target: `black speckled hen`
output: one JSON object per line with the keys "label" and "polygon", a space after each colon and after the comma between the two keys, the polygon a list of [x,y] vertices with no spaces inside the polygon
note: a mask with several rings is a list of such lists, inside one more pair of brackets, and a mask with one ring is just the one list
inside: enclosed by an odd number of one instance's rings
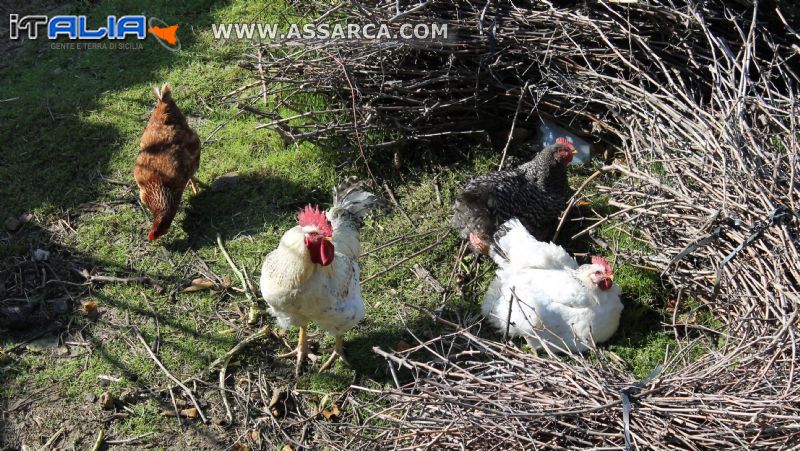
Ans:
{"label": "black speckled hen", "polygon": [[462,238],[468,239],[473,249],[482,254],[488,254],[490,240],[499,225],[512,218],[517,217],[533,237],[542,241],[550,241],[558,219],[572,193],[567,180],[566,169],[576,151],[574,147],[564,138],[559,138],[556,143],[546,147],[536,154],[532,160],[512,170],[496,171],[473,178],[458,196],[454,205],[454,215],[450,224],[459,231]]}

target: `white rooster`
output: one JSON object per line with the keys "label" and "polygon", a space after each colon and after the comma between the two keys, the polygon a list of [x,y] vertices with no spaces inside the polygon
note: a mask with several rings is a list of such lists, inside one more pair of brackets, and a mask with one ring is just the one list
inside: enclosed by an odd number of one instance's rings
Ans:
{"label": "white rooster", "polygon": [[512,336],[523,336],[531,346],[538,349],[546,345],[559,352],[567,349],[580,352],[609,339],[618,327],[623,306],[620,300],[620,287],[613,283],[613,270],[604,257],[592,257],[592,264],[579,265],[561,246],[535,240],[516,218],[503,223],[494,236],[494,241],[490,255],[500,267],[487,291],[482,309],[484,315],[495,328]]}
{"label": "white rooster", "polygon": [[335,347],[330,357],[321,367],[320,372],[328,368],[337,357],[342,357],[342,335],[361,321],[365,315],[364,304],[360,289],[360,269],[356,260],[360,253],[359,229],[366,214],[382,202],[376,196],[362,189],[363,184],[352,177],[334,188],[333,206],[327,213],[309,205],[298,213],[298,225],[284,233],[277,248],[267,255],[262,267],[260,282],[262,295],[269,307],[270,312],[281,327],[296,326],[300,328],[298,345],[295,350],[280,357],[297,356],[296,373],[300,374],[303,363],[308,354],[307,333],[307,323],[313,321],[322,329],[335,336]]}

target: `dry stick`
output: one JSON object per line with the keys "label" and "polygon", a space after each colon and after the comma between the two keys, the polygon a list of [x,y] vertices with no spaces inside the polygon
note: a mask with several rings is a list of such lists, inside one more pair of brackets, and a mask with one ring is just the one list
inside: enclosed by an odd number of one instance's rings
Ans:
{"label": "dry stick", "polygon": [[184,391],[190,398],[193,404],[197,410],[203,422],[206,423],[207,421],[198,402],[196,400],[192,391],[179,380],[170,373],[153,352],[139,331],[134,326],[132,329],[152,359],[166,376],[184,390]]}
{"label": "dry stick", "polygon": [[49,438],[47,442],[43,445],[41,449],[50,449],[55,442],[65,431],[65,427],[62,427],[53,435]]}
{"label": "dry stick", "polygon": [[371,169],[364,150],[358,126],[358,119],[356,103],[356,94],[355,89],[345,66],[338,58],[333,58],[337,63],[341,67],[347,82],[350,88],[352,101],[353,122],[355,138],[362,158],[363,158],[368,174],[376,187],[379,185]]}
{"label": "dry stick", "polygon": [[105,435],[105,429],[101,427],[98,433],[97,437],[91,450],[94,451],[98,451],[101,449]]}
{"label": "dry stick", "polygon": [[249,325],[257,322],[261,310],[258,305],[256,299],[251,291],[250,287],[246,280],[244,275],[235,264],[225,248],[222,241],[221,235],[218,233],[216,236],[217,243],[220,250],[229,265],[240,281],[242,285],[245,295],[250,304],[250,310],[248,320]]}
{"label": "dry stick", "polygon": [[141,283],[150,285],[157,289],[161,288],[160,285],[148,277],[127,277],[123,278],[114,276],[94,275],[90,274],[85,268],[78,273],[84,277],[87,283],[93,283],[97,282],[108,283]]}
{"label": "dry stick", "polygon": [[156,327],[156,335],[154,339],[154,343],[153,348],[154,348],[154,352],[158,352],[160,348],[161,339],[160,324],[156,310],[154,308],[150,302],[149,299],[143,291],[140,291],[140,295],[141,295],[152,312]]}
{"label": "dry stick", "polygon": [[173,391],[172,387],[169,388],[169,393],[171,401],[174,411],[176,419],[179,424],[179,427],[182,431],[183,427],[183,421],[179,411]]}
{"label": "dry stick", "polygon": [[506,344],[509,334],[513,305],[514,298],[516,297],[515,288],[516,287],[512,287],[510,291],[511,291],[511,296],[509,296],[508,308],[508,312],[506,318],[506,326],[503,331],[502,342]]}
{"label": "dry stick", "polygon": [[513,117],[508,136],[507,141],[502,151],[502,155],[501,160],[498,166],[498,171],[502,170],[507,155],[507,151],[513,138],[513,134],[517,120],[518,115],[520,111],[522,103],[526,93],[529,82],[527,80],[523,87],[522,87],[518,101],[515,113]]}
{"label": "dry stick", "polygon": [[233,424],[233,416],[227,397],[226,391],[225,382],[227,367],[230,361],[233,356],[229,355],[224,361],[219,373],[219,385],[220,395],[222,399],[224,407],[225,407],[228,420],[228,425]]}
{"label": "dry stick", "polygon": [[432,244],[416,252],[409,256],[404,258],[392,265],[387,268],[372,275],[361,281],[362,286],[363,285],[381,275],[392,270],[398,266],[406,262],[411,259],[416,257],[441,244],[444,238],[442,237]]}
{"label": "dry stick", "polygon": [[213,130],[209,134],[203,141],[202,144],[203,146],[211,140],[216,134],[218,132],[246,110],[240,108],[239,111],[219,125]]}
{"label": "dry stick", "polygon": [[576,204],[582,190],[592,181],[606,171],[610,169],[609,167],[604,167],[596,171],[585,180],[584,181],[575,192],[571,198],[565,210],[563,211],[556,230],[551,240],[554,242],[557,238],[564,223],[574,205]]}
{"label": "dry stick", "polygon": [[[475,409],[501,416],[524,418],[544,418],[568,415],[576,415],[601,411],[618,405],[622,403],[622,399],[609,402],[601,405],[571,410],[560,410],[545,412],[530,413],[526,412],[503,412],[481,406],[482,405],[464,403],[451,398],[444,401],[450,403],[471,409]],[[444,377],[446,372],[435,368],[425,363],[410,360],[387,352],[375,346],[372,351],[385,358],[393,361],[409,369],[421,368]],[[656,389],[644,391],[637,395],[637,399],[643,397],[656,391]],[[452,376],[458,376],[461,381],[462,375],[448,374]]]}
{"label": "dry stick", "polygon": [[376,247],[363,252],[359,257],[361,258],[374,253],[380,250],[402,242],[404,244],[408,244],[410,238],[415,238],[414,242],[421,238],[434,233],[444,231],[449,229],[449,227],[441,227],[414,234],[397,236]]}
{"label": "dry stick", "polygon": [[271,333],[271,328],[268,326],[264,326],[239,342],[230,350],[223,355],[216,359],[198,375],[185,380],[184,383],[187,383],[192,380],[201,380],[218,366],[224,363],[237,354],[247,346],[256,340]]}
{"label": "dry stick", "polygon": [[[605,217],[588,227],[582,231],[572,236],[571,241],[590,232],[609,220],[622,215],[630,211],[635,210],[642,207],[642,205],[635,205],[620,210]],[[648,205],[651,206],[658,206],[671,203],[675,202],[671,199],[664,199],[664,200],[653,202]]]}
{"label": "dry stick", "polygon": [[391,201],[395,206],[401,213],[409,223],[412,227],[416,228],[416,225],[410,217],[396,199],[393,192],[390,188],[387,183],[384,183],[384,188]]}
{"label": "dry stick", "polygon": [[251,293],[254,293],[255,296],[258,297],[255,293],[256,293],[255,289],[252,284],[245,266],[242,267],[242,272],[243,274],[248,288]]}
{"label": "dry stick", "polygon": [[263,47],[259,43],[258,48],[258,64],[257,68],[260,79],[261,79],[263,100],[265,107],[268,105],[267,84],[264,72],[263,57]]}
{"label": "dry stick", "polygon": [[454,266],[448,279],[447,286],[451,286],[450,285],[455,277],[457,270],[462,266],[463,260],[466,254],[470,247],[468,241],[463,241],[456,255]]}
{"label": "dry stick", "polygon": [[119,445],[132,443],[142,439],[156,434],[156,432],[150,432],[134,437],[126,439],[109,440],[104,443],[111,445]]}
{"label": "dry stick", "polygon": [[438,178],[441,173],[440,173],[435,176],[433,180],[433,184],[435,192],[436,199],[439,206],[443,205]]}
{"label": "dry stick", "polygon": [[436,293],[441,294],[445,293],[447,290],[429,271],[419,264],[414,264],[410,270],[420,279],[425,281]]}

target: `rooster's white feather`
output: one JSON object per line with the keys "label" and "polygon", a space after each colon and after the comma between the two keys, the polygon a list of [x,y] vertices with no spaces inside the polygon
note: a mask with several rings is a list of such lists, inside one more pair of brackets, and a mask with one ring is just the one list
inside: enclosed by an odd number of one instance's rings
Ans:
{"label": "rooster's white feather", "polygon": [[328,267],[313,263],[308,249],[304,242],[306,231],[299,225],[285,232],[277,249],[268,254],[262,266],[260,283],[263,298],[268,304],[270,313],[275,317],[281,327],[300,326],[313,322],[329,333],[338,336],[357,325],[366,315],[360,289],[360,269],[356,259],[360,253],[360,242],[359,229],[364,215],[380,201],[376,196],[360,189],[362,184],[349,179],[334,189],[334,204],[327,214],[333,230],[332,241],[334,248],[333,262]]}

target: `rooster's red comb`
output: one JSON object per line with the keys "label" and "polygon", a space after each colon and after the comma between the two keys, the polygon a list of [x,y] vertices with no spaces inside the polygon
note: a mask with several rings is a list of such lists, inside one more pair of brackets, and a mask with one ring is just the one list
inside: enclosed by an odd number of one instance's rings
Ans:
{"label": "rooster's red comb", "polygon": [[606,275],[612,275],[613,273],[612,267],[606,258],[601,256],[592,256],[591,259],[591,263],[594,264],[604,267]]}
{"label": "rooster's red comb", "polygon": [[573,144],[571,142],[570,143],[566,137],[559,137],[556,139],[556,143],[559,144],[563,145],[571,149],[574,148]]}
{"label": "rooster's red comb", "polygon": [[317,207],[312,207],[311,205],[307,205],[304,209],[299,212],[297,217],[298,223],[301,227],[308,226],[316,226],[324,236],[332,236],[332,228],[326,217],[325,212]]}

